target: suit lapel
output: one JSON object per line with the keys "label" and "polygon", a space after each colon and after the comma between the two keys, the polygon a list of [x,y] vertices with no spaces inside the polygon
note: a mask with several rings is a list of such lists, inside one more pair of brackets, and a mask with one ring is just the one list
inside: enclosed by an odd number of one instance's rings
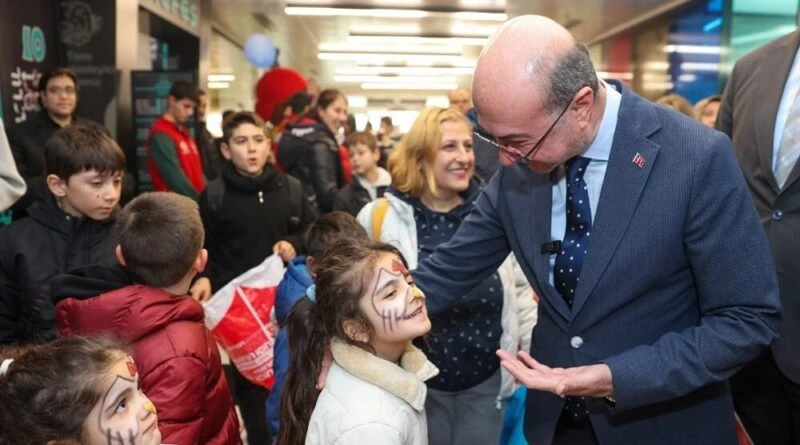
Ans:
{"label": "suit lapel", "polygon": [[[551,241],[552,183],[549,174],[536,174],[527,167],[520,164],[513,167],[515,174],[519,181],[513,197],[508,203],[519,203],[519,209],[509,208],[513,220],[521,222],[513,225],[516,236],[520,243],[529,264],[533,264],[533,269],[539,289],[544,293],[543,298],[547,298],[561,315],[568,320],[570,316],[570,310],[561,296],[554,287],[549,284],[549,277],[550,269],[549,260],[550,256],[541,252],[541,244]],[[514,215],[519,211],[519,219]]]}
{"label": "suit lapel", "polygon": [[[660,128],[654,110],[641,99],[624,89],[615,133],[595,217],[593,222],[589,245],[589,251],[584,261],[573,307],[573,317],[580,311],[608,265],[629,225],[645,184],[653,166],[657,160],[658,146],[647,137]],[[643,164],[633,162],[640,157],[644,160]]]}
{"label": "suit lapel", "polygon": [[[800,38],[800,32],[791,40],[783,40],[777,44],[774,51],[769,51],[759,68],[781,76],[780,81],[761,83],[761,87],[758,95],[760,104],[754,114],[754,123],[756,147],[760,163],[765,172],[773,172],[774,134],[777,114],[786,81],[789,75]],[[766,174],[770,185],[777,194],[779,190],[774,174]],[[796,168],[788,179],[787,184],[798,176]],[[771,77],[767,75],[762,78]]]}

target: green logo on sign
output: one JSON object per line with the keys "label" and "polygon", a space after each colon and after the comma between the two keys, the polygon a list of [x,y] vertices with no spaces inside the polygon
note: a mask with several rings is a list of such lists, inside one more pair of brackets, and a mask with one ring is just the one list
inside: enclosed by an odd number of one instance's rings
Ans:
{"label": "green logo on sign", "polygon": [[30,62],[41,62],[45,59],[46,53],[46,46],[44,33],[40,27],[36,26],[32,27],[24,25],[22,29],[22,50],[23,48],[22,60]]}

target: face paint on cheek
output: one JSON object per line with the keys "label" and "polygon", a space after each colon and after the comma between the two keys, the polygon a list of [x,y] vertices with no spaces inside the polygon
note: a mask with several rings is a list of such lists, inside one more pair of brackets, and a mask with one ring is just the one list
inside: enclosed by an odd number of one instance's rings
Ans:
{"label": "face paint on cheek", "polygon": [[[118,418],[115,411],[116,407],[124,397],[124,392],[138,392],[138,372],[130,356],[125,362],[125,371],[121,371],[132,376],[132,379],[118,374],[103,399],[98,418],[98,428],[102,435],[106,437],[108,445],[134,445],[140,434],[140,426],[135,416],[126,422],[124,418]],[[132,403],[129,398],[126,403]]]}
{"label": "face paint on cheek", "polygon": [[[404,276],[400,274],[391,272],[381,267],[378,275],[372,297],[373,308],[382,321],[382,326],[385,333],[394,332],[395,324],[403,320],[405,315],[408,298],[408,293],[412,289],[409,285],[401,295],[396,295],[393,297],[385,298],[388,291],[385,290],[393,281],[404,280]],[[407,274],[408,272],[400,262],[395,260],[392,265],[393,270],[399,265]]]}
{"label": "face paint on cheek", "polygon": [[143,406],[145,410],[153,414],[157,414],[157,411],[155,406],[149,399]]}

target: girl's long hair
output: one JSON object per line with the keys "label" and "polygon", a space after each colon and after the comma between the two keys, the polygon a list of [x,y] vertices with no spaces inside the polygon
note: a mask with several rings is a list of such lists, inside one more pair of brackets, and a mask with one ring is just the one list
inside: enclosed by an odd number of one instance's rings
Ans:
{"label": "girl's long hair", "polygon": [[287,318],[287,333],[290,352],[290,363],[281,399],[280,424],[277,440],[277,445],[300,445],[304,444],[311,416],[317,401],[320,391],[315,388],[325,352],[334,337],[374,353],[367,344],[353,341],[344,333],[343,322],[350,320],[360,322],[366,331],[371,334],[373,329],[359,307],[359,300],[370,291],[369,286],[374,276],[374,264],[381,254],[387,253],[397,255],[402,261],[402,256],[397,249],[387,244],[358,239],[341,239],[327,248],[316,263],[316,302],[304,297],[295,304]]}
{"label": "girl's long hair", "polygon": [[70,441],[83,444],[85,423],[89,414],[106,390],[103,386],[108,371],[116,364],[130,355],[127,349],[114,340],[106,337],[88,338],[72,336],[60,338],[50,343],[28,348],[0,348],[0,362],[6,359],[14,359],[7,371],[0,379],[0,445],[41,445],[49,442]]}

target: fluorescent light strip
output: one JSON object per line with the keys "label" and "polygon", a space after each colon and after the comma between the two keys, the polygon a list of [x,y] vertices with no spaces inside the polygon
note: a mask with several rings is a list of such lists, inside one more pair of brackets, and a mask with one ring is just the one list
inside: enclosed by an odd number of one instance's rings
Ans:
{"label": "fluorescent light strip", "polygon": [[488,38],[480,37],[460,37],[456,36],[450,37],[445,36],[439,37],[429,37],[405,35],[351,35],[347,38],[347,42],[360,43],[373,43],[402,44],[439,44],[469,46],[483,46],[486,42]]}
{"label": "fluorescent light strip", "polygon": [[494,21],[503,22],[507,20],[508,18],[507,14],[503,13],[472,12],[466,11],[462,12],[456,12],[452,14],[456,19],[472,21]]}
{"label": "fluorescent light strip", "polygon": [[472,76],[474,72],[474,68],[468,67],[409,67],[411,66],[399,67],[366,66],[364,67],[337,67],[334,74],[341,75],[387,75],[410,76],[426,76],[449,75],[463,75]]}
{"label": "fluorescent light strip", "polygon": [[289,15],[326,16],[342,16],[363,17],[386,18],[423,18],[433,16],[442,16],[451,17],[462,20],[479,21],[495,21],[502,22],[508,19],[507,14],[500,12],[483,12],[461,11],[448,12],[446,11],[430,11],[415,9],[391,8],[347,8],[325,7],[285,6],[285,13]]}
{"label": "fluorescent light strip", "polygon": [[412,36],[420,34],[422,31],[419,24],[398,25],[386,24],[379,25],[358,23],[353,25],[349,28],[351,33],[366,34],[394,34],[406,36]]}
{"label": "fluorescent light strip", "polygon": [[356,75],[336,75],[334,78],[335,82],[348,83],[358,83],[362,82],[369,83],[408,83],[412,84],[427,83],[456,83],[457,79],[453,76],[416,76],[406,77],[398,76]]}
{"label": "fluorescent light strip", "polygon": [[461,67],[474,67],[476,64],[476,60],[454,55],[409,54],[360,53],[339,53],[321,52],[317,55],[319,60],[328,61],[363,61],[370,62],[403,61],[410,63],[432,64],[433,63],[443,63]]}
{"label": "fluorescent light strip", "polygon": [[689,62],[685,62],[680,64],[680,69],[686,71],[719,71],[719,63],[705,63]]}
{"label": "fluorescent light strip", "polygon": [[436,46],[412,45],[399,46],[396,44],[376,44],[360,43],[338,42],[328,42],[319,44],[319,50],[323,52],[362,52],[385,53],[431,54],[443,54],[460,55],[462,52],[461,47],[440,45]]}
{"label": "fluorescent light strip", "polygon": [[462,36],[477,37],[488,37],[493,35],[499,27],[498,25],[481,26],[477,26],[461,24],[456,24],[449,27],[450,34]]}
{"label": "fluorescent light strip", "polygon": [[423,18],[427,17],[431,14],[427,11],[408,9],[369,9],[318,7],[302,7],[286,6],[284,12],[288,15],[313,16],[346,16],[363,17],[386,18]]}
{"label": "fluorescent light strip", "polygon": [[230,84],[227,82],[208,82],[207,85],[208,89],[225,89],[229,88]]}
{"label": "fluorescent light strip", "polygon": [[231,82],[235,80],[235,75],[233,74],[209,74],[207,80],[210,82]]}
{"label": "fluorescent light strip", "polygon": [[671,53],[694,54],[720,54],[722,49],[718,46],[690,45],[665,45],[665,51]]}
{"label": "fluorescent light strip", "polygon": [[423,84],[419,85],[417,84],[395,83],[362,83],[360,88],[367,90],[445,90],[449,91],[458,88],[458,84],[454,83],[432,84]]}

